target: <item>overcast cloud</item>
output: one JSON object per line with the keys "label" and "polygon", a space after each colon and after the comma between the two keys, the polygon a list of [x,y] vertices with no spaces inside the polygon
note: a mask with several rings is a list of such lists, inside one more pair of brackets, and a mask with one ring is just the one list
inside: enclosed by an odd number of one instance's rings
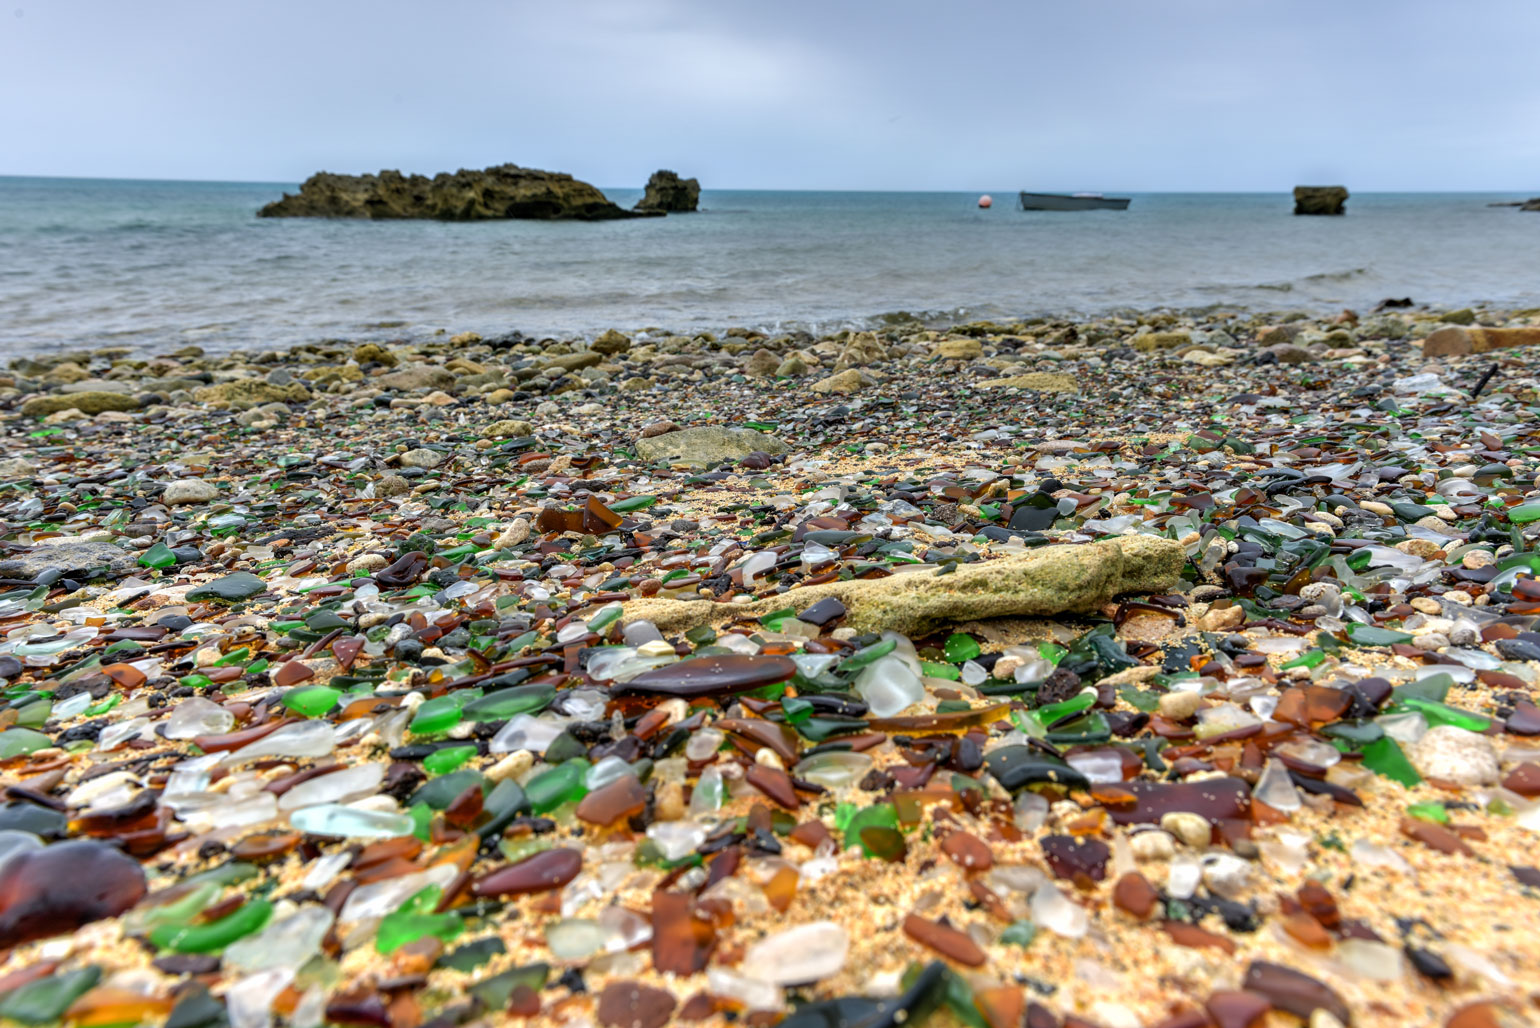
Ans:
{"label": "overcast cloud", "polygon": [[771,0],[266,0],[77,0],[10,0],[0,12],[0,174],[297,181],[316,169],[357,172],[389,167],[425,172],[506,162],[565,171],[604,186],[638,186],[659,166],[698,176],[708,188],[1280,190],[1299,182],[1341,182],[1356,190],[1526,189],[1540,187],[1540,76],[1533,71],[1540,21],[1538,0],[1078,0],[1047,2]]}

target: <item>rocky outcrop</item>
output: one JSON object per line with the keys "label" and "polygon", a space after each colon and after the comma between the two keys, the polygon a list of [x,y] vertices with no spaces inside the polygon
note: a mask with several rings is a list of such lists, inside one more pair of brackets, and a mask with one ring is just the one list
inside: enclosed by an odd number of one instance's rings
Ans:
{"label": "rocky outcrop", "polygon": [[662,212],[625,210],[610,202],[598,188],[567,175],[506,164],[485,169],[441,173],[431,178],[391,170],[356,176],[319,172],[305,181],[298,194],[288,194],[258,211],[260,217],[312,217],[462,221],[516,219],[597,221],[644,216]]}
{"label": "rocky outcrop", "polygon": [[1348,190],[1341,186],[1296,186],[1293,191],[1295,203],[1294,215],[1341,215],[1345,213],[1345,203],[1349,196]]}
{"label": "rocky outcrop", "polygon": [[635,207],[636,211],[646,213],[664,213],[693,212],[697,210],[700,190],[699,182],[696,178],[682,179],[672,170],[659,170],[652,175],[646,184],[644,196]]}

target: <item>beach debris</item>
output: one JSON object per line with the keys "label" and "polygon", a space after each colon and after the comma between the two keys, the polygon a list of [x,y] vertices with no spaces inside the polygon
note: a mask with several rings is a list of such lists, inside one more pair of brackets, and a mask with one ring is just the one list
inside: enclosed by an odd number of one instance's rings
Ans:
{"label": "beach debris", "polygon": [[[282,353],[136,358],[92,352],[15,360],[0,398],[10,477],[0,501],[0,1016],[24,1024],[453,1025],[520,1017],[653,1027],[679,1021],[1026,1024],[1472,1024],[1533,1005],[1540,875],[1527,855],[1540,828],[1540,381],[1511,361],[1498,391],[1460,391],[1486,364],[1456,353],[1428,363],[1415,344],[1465,313],[1399,310],[1361,318],[1198,312],[808,335],[609,333],[592,340],[335,341]],[[90,379],[119,384],[133,407],[53,408]],[[1471,309],[1468,332],[1523,328],[1526,315]],[[832,374],[855,376],[857,393],[814,391]],[[988,385],[1039,375],[1070,388]]]}

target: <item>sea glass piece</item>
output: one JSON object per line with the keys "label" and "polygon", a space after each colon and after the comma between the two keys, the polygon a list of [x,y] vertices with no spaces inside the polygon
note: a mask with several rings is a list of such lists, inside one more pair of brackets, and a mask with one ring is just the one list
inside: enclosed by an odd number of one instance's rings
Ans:
{"label": "sea glass piece", "polygon": [[401,907],[387,915],[381,921],[376,939],[376,950],[382,954],[389,954],[412,942],[430,936],[447,943],[458,937],[466,929],[462,917],[453,913],[435,913],[443,894],[443,888],[437,885],[430,885],[410,897]]}
{"label": "sea glass piece", "polygon": [[387,768],[383,763],[371,762],[344,768],[311,778],[285,791],[278,799],[279,810],[294,810],[324,804],[337,804],[375,794],[383,780]]}
{"label": "sea glass piece", "polygon": [[211,922],[193,925],[163,925],[152,930],[149,937],[155,945],[183,953],[205,953],[216,952],[236,941],[261,929],[273,914],[273,904],[266,899],[256,899],[243,904],[240,908],[224,917]]}
{"label": "sea glass piece", "polygon": [[1043,784],[1073,789],[1087,789],[1091,785],[1082,773],[1068,764],[1034,748],[1023,745],[1009,745],[991,751],[986,758],[987,769],[1003,788],[1014,793],[1030,785]]}
{"label": "sea glass piece", "polygon": [[0,866],[0,939],[10,946],[67,932],[103,918],[117,916],[139,902],[146,893],[146,880],[140,863],[112,846],[88,840],[75,840],[17,854]]}
{"label": "sea glass piece", "polygon": [[0,759],[24,755],[53,745],[52,741],[46,734],[27,728],[13,727],[0,732]]}
{"label": "sea glass piece", "polygon": [[982,652],[978,643],[969,635],[962,633],[953,633],[945,640],[944,649],[948,662],[959,664],[977,658]]}
{"label": "sea glass piece", "polygon": [[1361,646],[1387,646],[1399,643],[1409,643],[1415,637],[1410,633],[1392,630],[1350,621],[1346,629],[1346,633],[1351,641]]}
{"label": "sea glass piece", "polygon": [[477,750],[475,745],[464,745],[440,748],[423,759],[423,767],[429,774],[440,775],[449,773],[459,768],[476,755]]}
{"label": "sea glass piece", "polygon": [[1093,796],[1108,809],[1114,823],[1123,824],[1158,823],[1166,813],[1183,812],[1200,814],[1212,824],[1229,819],[1250,819],[1250,787],[1240,778],[1224,777],[1191,782],[1163,783],[1139,780],[1096,786]]}
{"label": "sea glass piece", "polygon": [[462,717],[461,708],[465,701],[465,697],[452,693],[425,701],[415,711],[408,729],[415,734],[436,734],[445,732],[459,723]]}
{"label": "sea glass piece", "polygon": [[169,997],[149,995],[131,989],[108,986],[97,986],[78,998],[64,1013],[63,1020],[76,1028],[102,1028],[102,1026],[156,1023],[165,1017],[173,1008],[173,1000]]}
{"label": "sea glass piece", "polygon": [[157,541],[139,557],[138,563],[144,567],[160,569],[171,567],[176,564],[176,554],[163,542]]}
{"label": "sea glass piece", "polygon": [[873,716],[879,719],[893,717],[925,696],[924,683],[911,667],[908,661],[895,654],[880,658],[864,667],[855,679],[855,690],[868,705]]}
{"label": "sea glass piece", "polygon": [[1303,802],[1284,764],[1276,758],[1271,758],[1267,762],[1253,792],[1254,798],[1274,809],[1286,813],[1290,813],[1303,807]]}
{"label": "sea glass piece", "polygon": [[987,962],[987,955],[968,934],[938,921],[933,921],[915,914],[908,914],[902,923],[902,930],[906,936],[957,963],[972,967],[981,966]]}
{"label": "sea glass piece", "polygon": [[1314,685],[1287,689],[1282,692],[1272,716],[1275,720],[1307,728],[1311,728],[1337,720],[1349,709],[1354,697],[1350,691]]}
{"label": "sea glass piece", "polygon": [[489,744],[489,752],[494,755],[526,750],[543,753],[564,733],[566,722],[553,720],[549,717],[536,717],[524,712],[514,716],[494,735]]}
{"label": "sea glass piece", "polygon": [[1110,848],[1100,840],[1067,835],[1051,835],[1043,838],[1041,844],[1046,862],[1056,877],[1089,887],[1091,883],[1104,880],[1111,855]]}
{"label": "sea glass piece", "polygon": [[710,921],[695,915],[695,901],[692,895],[670,892],[655,892],[652,898],[652,949],[653,967],[657,972],[688,975],[703,972],[716,945],[716,933]]}
{"label": "sea glass piece", "polygon": [[1362,762],[1364,766],[1381,775],[1392,779],[1408,787],[1415,786],[1423,780],[1394,739],[1387,736],[1383,736],[1362,747]]}
{"label": "sea glass piece", "polygon": [[1051,883],[1045,882],[1032,895],[1029,906],[1033,923],[1066,938],[1080,938],[1088,932],[1089,920],[1086,910]]}
{"label": "sea glass piece", "polygon": [[635,692],[686,697],[723,696],[746,692],[788,680],[796,673],[796,663],[784,656],[728,654],[693,658],[646,671],[616,687],[616,692]]}
{"label": "sea glass piece", "polygon": [[866,775],[874,764],[874,759],[867,754],[849,751],[826,751],[800,761],[793,769],[793,776],[831,790],[837,790],[854,786]]}
{"label": "sea glass piece", "polygon": [[226,763],[235,764],[264,757],[317,757],[329,755],[336,746],[336,728],[325,720],[312,720],[284,725],[232,753]]}
{"label": "sea glass piece", "polygon": [[582,854],[577,850],[569,848],[558,848],[541,851],[518,863],[492,870],[477,880],[472,887],[473,894],[480,896],[502,896],[543,892],[562,887],[575,878],[582,867]]}
{"label": "sea glass piece", "polygon": [[846,826],[844,838],[845,848],[859,844],[867,857],[874,857],[880,855],[869,847],[862,837],[862,831],[870,826],[897,830],[898,826],[897,812],[894,806],[888,803],[879,803],[857,811]]}
{"label": "sea glass piece", "polygon": [[1322,982],[1290,967],[1255,959],[1248,967],[1242,983],[1244,989],[1264,996],[1277,1008],[1307,1021],[1316,1009],[1322,1009],[1331,1014],[1338,1024],[1347,1025],[1352,1023],[1352,1015],[1347,1005],[1335,991]]}
{"label": "sea glass piece", "polygon": [[219,704],[201,696],[192,696],[179,701],[165,722],[163,733],[166,738],[174,740],[187,740],[203,735],[220,735],[230,731],[235,723],[235,715]]}
{"label": "sea glass piece", "polygon": [[100,980],[101,972],[95,965],[74,970],[59,972],[23,985],[0,998],[0,1017],[30,1025],[42,1025],[59,1023],[65,1011]]}
{"label": "sea glass piece", "polygon": [[342,695],[341,690],[325,686],[309,686],[291,689],[283,695],[282,702],[284,706],[303,716],[313,718],[322,716],[335,707]]}
{"label": "sea glass piece", "polygon": [[411,834],[415,825],[409,815],[327,803],[296,810],[290,815],[290,822],[293,827],[312,834],[356,838],[387,838]]}
{"label": "sea glass piece", "polygon": [[462,711],[463,717],[468,720],[481,721],[500,721],[512,718],[519,714],[535,714],[547,707],[555,697],[555,687],[545,684],[519,685],[492,692],[466,703]]}
{"label": "sea glass piece", "polygon": [[581,800],[587,792],[584,777],[590,765],[585,758],[573,758],[536,776],[525,784],[525,792],[530,803],[532,812],[538,815],[548,812],[565,803]]}
{"label": "sea glass piece", "polygon": [[300,907],[287,917],[270,921],[258,932],[237,940],[226,948],[221,958],[222,969],[250,973],[282,967],[295,972],[317,954],[334,920],[331,909],[312,903]]}
{"label": "sea glass piece", "polygon": [[577,806],[576,815],[580,820],[593,824],[606,826],[641,813],[646,809],[648,794],[644,786],[631,774],[623,775],[583,797]]}

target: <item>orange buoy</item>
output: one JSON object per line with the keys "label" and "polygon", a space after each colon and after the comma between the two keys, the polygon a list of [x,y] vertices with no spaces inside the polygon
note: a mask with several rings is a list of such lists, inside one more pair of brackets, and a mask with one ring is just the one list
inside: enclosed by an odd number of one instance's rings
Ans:
{"label": "orange buoy", "polygon": [[992,207],[992,197],[986,194],[980,197],[978,201],[978,207],[985,209]]}

